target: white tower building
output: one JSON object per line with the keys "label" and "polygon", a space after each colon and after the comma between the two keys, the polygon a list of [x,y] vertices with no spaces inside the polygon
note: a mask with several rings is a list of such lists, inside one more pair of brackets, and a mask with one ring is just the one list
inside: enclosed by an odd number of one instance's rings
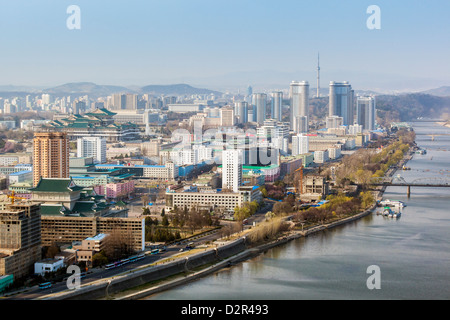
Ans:
{"label": "white tower building", "polygon": [[238,192],[240,187],[242,183],[242,173],[243,169],[242,154],[242,150],[238,149],[231,149],[222,151],[222,189],[229,189],[234,192]]}
{"label": "white tower building", "polygon": [[309,151],[309,138],[307,135],[301,134],[297,134],[292,137],[292,155],[296,155],[308,153]]}
{"label": "white tower building", "polygon": [[98,137],[84,137],[77,139],[77,157],[93,157],[97,163],[106,163],[106,140]]}
{"label": "white tower building", "polygon": [[297,124],[297,120],[299,116],[305,116],[308,122],[309,112],[309,83],[306,81],[296,82],[298,81],[293,81],[290,85],[290,115],[291,129],[295,131],[299,127]]}

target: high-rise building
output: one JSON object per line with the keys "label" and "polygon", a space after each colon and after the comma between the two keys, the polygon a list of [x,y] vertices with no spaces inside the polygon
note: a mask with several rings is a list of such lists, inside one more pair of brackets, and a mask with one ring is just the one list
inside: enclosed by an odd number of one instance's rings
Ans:
{"label": "high-rise building", "polygon": [[297,122],[298,116],[306,116],[308,122],[309,112],[309,83],[306,81],[296,82],[298,81],[293,81],[290,85],[290,117],[291,129],[295,131],[297,127]]}
{"label": "high-rise building", "polygon": [[295,121],[295,127],[293,128],[294,132],[299,133],[307,133],[308,131],[308,117],[306,116],[296,116]]}
{"label": "high-rise building", "polygon": [[36,186],[41,178],[69,178],[69,141],[65,132],[42,132],[40,133],[35,133],[33,141],[33,185]]}
{"label": "high-rise building", "polygon": [[244,101],[238,101],[240,102],[235,102],[234,107],[235,107],[234,112],[235,110],[235,114],[237,121],[237,123],[244,123],[248,122],[248,103]]}
{"label": "high-rise building", "polygon": [[126,107],[126,97],[124,94],[120,94],[120,93],[118,94],[113,94],[112,97],[110,109],[113,110],[118,110],[125,109]]}
{"label": "high-rise building", "polygon": [[329,129],[339,128],[339,127],[343,126],[343,117],[338,116],[334,115],[335,116],[328,116],[326,119],[326,128]]}
{"label": "high-rise building", "polygon": [[234,109],[231,107],[230,107],[227,106],[220,109],[220,125],[223,127],[231,127],[235,125],[235,118]]}
{"label": "high-rise building", "polygon": [[47,105],[49,105],[51,102],[51,96],[48,94],[42,94],[41,98],[42,100],[42,104]]}
{"label": "high-rise building", "polygon": [[263,93],[256,93],[252,95],[253,115],[253,121],[257,122],[259,124],[263,124],[266,118],[267,99],[267,95]]}
{"label": "high-rise building", "polygon": [[253,94],[253,90],[251,86],[248,86],[247,91],[247,96],[251,96]]}
{"label": "high-rise building", "polygon": [[125,109],[130,110],[136,110],[138,105],[138,98],[137,94],[126,94],[125,101],[126,101],[125,105]]}
{"label": "high-rise building", "polygon": [[86,112],[86,103],[87,102],[83,101],[74,100],[72,103],[72,108],[73,114],[81,114]]}
{"label": "high-rise building", "polygon": [[352,125],[354,121],[354,92],[351,86],[348,81],[340,82],[331,81],[329,85],[329,116],[338,116],[343,118],[343,125]]}
{"label": "high-rise building", "polygon": [[309,152],[309,138],[307,135],[301,134],[297,134],[292,137],[292,155],[294,155],[305,154]]}
{"label": "high-rise building", "polygon": [[238,192],[242,182],[243,165],[242,158],[242,150],[238,149],[229,149],[222,152],[222,185],[223,189],[229,189],[234,192]]}
{"label": "high-rise building", "polygon": [[34,263],[41,259],[41,218],[39,205],[21,201],[13,204],[7,204],[4,210],[0,210],[0,276],[9,274],[13,275],[15,279],[28,275]]}
{"label": "high-rise building", "polygon": [[92,157],[96,163],[106,163],[106,140],[102,138],[98,137],[84,137],[77,139],[77,157]]}
{"label": "high-rise building", "polygon": [[27,95],[26,98],[26,107],[27,109],[31,109],[32,107],[32,99],[30,95]]}
{"label": "high-rise building", "polygon": [[271,118],[276,120],[281,121],[282,117],[282,106],[283,96],[283,92],[272,92],[271,97]]}
{"label": "high-rise building", "polygon": [[375,111],[376,107],[375,98],[371,96],[366,97],[357,97],[357,107],[356,122],[358,125],[362,125],[363,130],[375,130]]}

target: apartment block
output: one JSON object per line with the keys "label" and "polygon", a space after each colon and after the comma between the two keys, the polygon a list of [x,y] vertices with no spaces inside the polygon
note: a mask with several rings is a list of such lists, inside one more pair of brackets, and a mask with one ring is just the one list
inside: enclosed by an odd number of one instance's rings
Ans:
{"label": "apartment block", "polygon": [[145,219],[137,218],[120,218],[98,217],[82,217],[60,216],[42,216],[41,223],[42,245],[48,246],[53,243],[62,244],[71,244],[74,242],[79,242],[88,238],[93,237],[99,234],[118,234],[131,243],[135,251],[141,251],[145,249]]}
{"label": "apartment block", "polygon": [[65,132],[43,132],[41,133],[35,133],[33,141],[33,185],[36,186],[41,178],[69,178],[69,141]]}

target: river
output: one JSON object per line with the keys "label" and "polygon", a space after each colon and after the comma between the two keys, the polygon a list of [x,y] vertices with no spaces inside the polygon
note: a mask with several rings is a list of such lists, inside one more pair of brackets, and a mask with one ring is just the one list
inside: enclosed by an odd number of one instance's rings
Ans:
{"label": "river", "polygon": [[[398,299],[450,299],[450,188],[427,188],[411,187],[411,198],[407,198],[405,187],[388,187],[383,198],[404,201],[408,206],[402,210],[402,216],[396,220],[373,214],[349,224],[292,241],[283,246],[274,248],[255,258],[183,286],[149,297],[152,300],[256,300],[363,299],[367,300]],[[434,177],[446,178],[450,182],[450,136],[436,136],[433,142],[429,136],[418,135],[416,141],[419,146],[428,150],[426,155],[415,155],[407,164],[412,170],[397,172],[408,182],[419,178]],[[414,123],[414,128],[417,133],[426,132],[441,132],[450,133],[450,129],[431,123]],[[373,274],[368,272],[368,266],[378,266],[380,287],[370,290],[367,285],[367,279]]]}

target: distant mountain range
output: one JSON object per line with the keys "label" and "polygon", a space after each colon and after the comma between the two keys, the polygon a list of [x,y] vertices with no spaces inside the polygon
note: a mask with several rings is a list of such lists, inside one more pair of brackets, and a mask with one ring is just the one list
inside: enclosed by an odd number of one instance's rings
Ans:
{"label": "distant mountain range", "polygon": [[113,93],[126,92],[130,92],[130,89],[121,86],[103,85],[98,85],[94,83],[88,82],[80,82],[76,83],[69,83],[54,87],[42,90],[42,92],[58,96],[65,95],[70,95],[74,94],[79,95],[79,94],[84,95],[107,96]]}
{"label": "distant mountain range", "polygon": [[[88,95],[91,97],[98,97],[107,96],[116,93],[128,93],[162,95],[182,95],[205,94],[213,94],[217,96],[221,96],[222,92],[216,90],[212,90],[204,88],[200,88],[185,84],[152,85],[142,86],[130,86],[100,85],[90,82],[77,82],[75,83],[68,83],[50,88],[27,86],[22,86],[6,85],[0,86],[0,97],[7,98],[17,96],[24,96],[28,94],[39,94],[46,93],[57,96],[63,96],[70,95],[77,96]],[[401,95],[413,93],[426,94],[441,97],[450,97],[450,86],[444,86],[419,92],[405,92],[391,95]],[[362,94],[386,95],[387,94],[374,91],[362,90],[355,89],[356,94]],[[324,87],[320,89],[322,98],[328,95],[328,88]],[[310,97],[315,97],[316,93],[316,89],[311,87]]]}
{"label": "distant mountain range", "polygon": [[434,95],[435,96],[446,97],[450,96],[450,86],[443,86],[441,87],[421,92],[421,93],[426,94]]}
{"label": "distant mountain range", "polygon": [[77,96],[88,95],[91,97],[96,97],[107,96],[116,93],[128,93],[162,95],[183,95],[206,94],[213,94],[219,96],[223,94],[218,91],[201,88],[196,88],[186,84],[154,85],[149,85],[142,87],[129,87],[109,85],[100,85],[90,82],[78,82],[76,83],[67,83],[59,86],[48,88],[39,88],[19,86],[13,86],[9,85],[5,86],[0,86],[0,96],[4,97],[17,96],[22,96],[28,94],[40,94],[45,93],[57,96],[65,96],[70,95]]}

